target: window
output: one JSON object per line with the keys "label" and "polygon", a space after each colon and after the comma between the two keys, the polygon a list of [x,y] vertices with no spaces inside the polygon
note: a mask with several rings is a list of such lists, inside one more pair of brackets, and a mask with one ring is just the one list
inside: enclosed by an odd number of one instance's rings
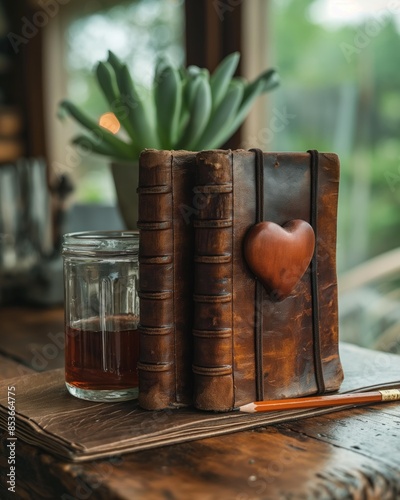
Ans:
{"label": "window", "polygon": [[[341,273],[365,260],[390,249],[400,246],[400,144],[399,140],[400,118],[400,3],[383,0],[273,0],[260,6],[259,15],[264,37],[258,57],[264,56],[264,66],[272,65],[278,68],[282,82],[281,87],[268,95],[267,108],[251,135],[244,133],[244,138],[250,138],[265,150],[306,150],[311,148],[338,153],[341,160],[341,177],[338,228],[338,268]],[[274,131],[270,121],[276,115],[283,125]]]}
{"label": "window", "polygon": [[[341,339],[369,347],[400,353],[399,273],[400,239],[400,139],[400,2],[381,0],[273,0],[266,2],[255,0],[251,7],[246,1],[244,20],[247,60],[253,61],[245,70],[250,74],[254,65],[265,67],[272,65],[278,68],[282,82],[281,87],[269,94],[264,106],[255,111],[252,122],[248,122],[243,137],[245,147],[256,144],[265,150],[289,151],[313,149],[337,152],[342,162],[338,217],[338,243],[337,256],[340,298]],[[354,267],[365,262],[362,268]]]}
{"label": "window", "polygon": [[[134,78],[147,88],[152,80],[155,61],[158,55],[165,54],[174,64],[182,64],[184,57],[184,17],[183,0],[138,0],[128,2],[120,2],[112,7],[101,10],[94,10],[85,15],[84,7],[73,5],[65,14],[56,28],[54,23],[49,28],[47,49],[49,59],[54,59],[47,65],[49,90],[52,94],[49,105],[50,115],[48,121],[53,127],[58,102],[66,96],[96,119],[109,110],[95,80],[93,69],[97,61],[106,59],[109,48],[130,66]],[[105,157],[90,154],[86,155],[70,145],[71,138],[81,130],[78,125],[69,120],[65,123],[56,125],[56,129],[48,130],[53,171],[57,173],[66,172],[73,177],[76,187],[75,200],[79,203],[98,203],[115,204],[115,195],[112,178],[108,168],[109,160]],[[55,50],[54,43],[60,31],[62,35],[59,50]],[[61,60],[53,60],[61,54]]]}

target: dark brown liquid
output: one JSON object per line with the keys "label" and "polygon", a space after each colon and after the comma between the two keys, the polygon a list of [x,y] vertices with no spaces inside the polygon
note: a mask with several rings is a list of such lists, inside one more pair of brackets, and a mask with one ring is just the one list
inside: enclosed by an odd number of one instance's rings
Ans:
{"label": "dark brown liquid", "polygon": [[139,352],[139,342],[138,333],[131,319],[127,322],[121,317],[118,327],[118,331],[108,331],[102,332],[97,325],[85,323],[81,328],[66,328],[65,359],[65,376],[66,382],[81,389],[90,390],[118,390],[138,387],[137,365]]}

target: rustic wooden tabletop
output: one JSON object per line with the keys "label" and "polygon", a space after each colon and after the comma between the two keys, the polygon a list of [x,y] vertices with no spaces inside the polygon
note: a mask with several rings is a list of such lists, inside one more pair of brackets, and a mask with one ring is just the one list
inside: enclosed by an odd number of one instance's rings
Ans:
{"label": "rustic wooden tabletop", "polygon": [[[7,490],[8,455],[5,433],[1,431],[0,462],[0,499],[10,499],[114,499],[218,500],[289,499],[341,499],[358,498],[395,499],[400,497],[400,404],[393,403],[385,405],[374,405],[228,435],[129,454],[121,457],[78,464],[63,461],[19,440],[16,447],[16,494]],[[43,310],[23,308],[9,308],[0,310],[0,380],[32,372],[52,369],[63,366],[62,334],[63,330],[63,314],[61,309]]]}

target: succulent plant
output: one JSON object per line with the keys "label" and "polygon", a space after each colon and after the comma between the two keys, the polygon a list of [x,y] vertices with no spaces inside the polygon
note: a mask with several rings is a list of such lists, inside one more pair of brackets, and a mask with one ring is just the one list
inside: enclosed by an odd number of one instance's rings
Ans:
{"label": "succulent plant", "polygon": [[147,148],[201,150],[221,147],[233,134],[245,119],[257,97],[279,85],[279,77],[274,69],[267,70],[250,83],[239,77],[233,77],[241,55],[237,52],[228,55],[210,76],[208,70],[193,66],[176,68],[163,59],[157,61],[152,89],[147,96],[143,96],[130,74],[128,67],[117,58],[110,50],[107,61],[100,61],[96,68],[97,81],[112,111],[125,131],[127,140],[120,134],[116,135],[100,125],[67,99],[60,103],[60,110],[72,117],[89,131],[89,135],[79,135],[72,140],[74,144],[92,148],[93,152],[119,160],[137,160],[141,150]]}

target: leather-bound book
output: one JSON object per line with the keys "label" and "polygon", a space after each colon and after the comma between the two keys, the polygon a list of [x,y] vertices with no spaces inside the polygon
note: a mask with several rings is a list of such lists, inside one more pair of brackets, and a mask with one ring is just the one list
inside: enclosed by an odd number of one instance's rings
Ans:
{"label": "leather-bound book", "polygon": [[196,190],[202,201],[194,221],[195,230],[194,355],[194,402],[197,409],[225,411],[253,401],[310,395],[337,390],[343,378],[338,349],[337,281],[336,274],[336,233],[339,163],[337,155],[312,152],[303,153],[263,153],[259,150],[250,151],[210,150],[197,154]]}
{"label": "leather-bound book", "polygon": [[140,241],[139,256],[140,318],[139,329],[140,352],[138,368],[139,374],[139,403],[143,408],[152,410],[184,406],[192,402],[192,364],[193,278],[193,235],[192,216],[195,163],[195,153],[175,151],[143,150],[139,162],[139,217]]}

